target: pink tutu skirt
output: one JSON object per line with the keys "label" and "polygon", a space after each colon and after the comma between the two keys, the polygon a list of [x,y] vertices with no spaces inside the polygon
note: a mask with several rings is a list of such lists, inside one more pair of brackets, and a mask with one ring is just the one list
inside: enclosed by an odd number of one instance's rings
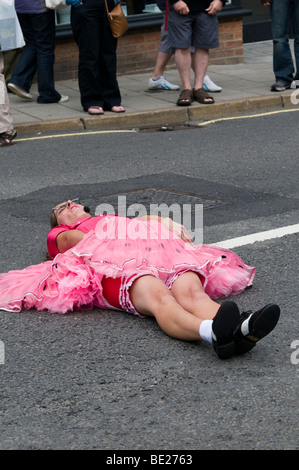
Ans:
{"label": "pink tutu skirt", "polygon": [[78,245],[62,254],[58,254],[54,260],[30,266],[22,270],[14,270],[0,275],[0,309],[19,313],[23,308],[27,309],[46,310],[53,313],[64,313],[76,310],[89,310],[94,307],[111,308],[103,296],[102,277],[121,278],[121,286],[119,294],[119,302],[123,310],[139,315],[130,299],[129,288],[138,277],[145,275],[152,275],[159,278],[169,289],[180,274],[191,270],[199,274],[205,291],[211,298],[216,299],[239,293],[252,284],[256,268],[247,265],[235,254],[228,250],[209,245],[192,245],[183,241],[156,221],[145,222],[135,219],[108,216],[98,222],[95,230],[88,233]]}

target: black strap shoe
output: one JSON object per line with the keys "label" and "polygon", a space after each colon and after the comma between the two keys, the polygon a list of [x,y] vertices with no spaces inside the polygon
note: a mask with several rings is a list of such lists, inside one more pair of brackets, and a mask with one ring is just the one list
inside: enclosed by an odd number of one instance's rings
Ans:
{"label": "black strap shoe", "polygon": [[234,302],[230,301],[225,301],[220,307],[216,315],[213,320],[212,329],[212,342],[214,349],[216,353],[220,359],[228,359],[235,353],[234,332],[239,324],[240,318],[240,314],[238,306]]}
{"label": "black strap shoe", "polygon": [[241,313],[241,319],[234,333],[235,349],[235,354],[240,355],[250,351],[255,346],[258,341],[270,333],[274,328],[279,320],[280,312],[279,306],[274,304],[269,304],[261,309],[253,313],[249,311]]}

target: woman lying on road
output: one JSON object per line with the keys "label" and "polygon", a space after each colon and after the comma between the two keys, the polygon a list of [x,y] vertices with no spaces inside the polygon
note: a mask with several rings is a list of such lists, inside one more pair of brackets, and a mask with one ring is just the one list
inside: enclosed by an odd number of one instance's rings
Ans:
{"label": "woman lying on road", "polygon": [[0,309],[8,311],[19,311],[32,308],[58,313],[96,308],[123,310],[142,317],[153,316],[166,334],[177,339],[191,341],[204,340],[212,344],[219,358],[224,359],[247,352],[274,328],[279,318],[280,310],[276,304],[269,304],[254,313],[246,312],[241,314],[233,301],[224,301],[220,307],[214,299],[239,293],[252,284],[255,268],[248,266],[235,254],[228,250],[209,245],[193,245],[192,240],[184,227],[166,218],[152,216],[130,219],[112,214],[92,217],[88,208],[79,203],[69,200],[55,206],[50,215],[52,228],[48,234],[47,243],[49,253],[53,260],[0,275]]}

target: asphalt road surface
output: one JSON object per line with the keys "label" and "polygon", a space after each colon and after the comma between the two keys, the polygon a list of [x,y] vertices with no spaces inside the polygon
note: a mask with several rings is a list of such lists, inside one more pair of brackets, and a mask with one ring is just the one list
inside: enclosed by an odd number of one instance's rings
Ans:
{"label": "asphalt road surface", "polygon": [[163,454],[191,454],[196,450],[244,449],[298,450],[298,383],[299,361],[298,300],[298,217],[299,211],[298,112],[282,112],[265,116],[216,122],[190,129],[84,133],[60,136],[31,136],[17,140],[11,148],[0,149],[0,237],[1,273],[44,261],[50,207],[63,200],[78,197],[94,210],[101,204],[111,204],[117,210],[121,195],[129,205],[140,203],[148,210],[150,203],[203,205],[204,243],[212,243],[239,238],[232,242],[233,249],[244,261],[257,269],[253,287],[234,298],[241,310],[256,309],[271,301],[281,306],[281,318],[275,330],[248,354],[220,362],[209,344],[184,342],[167,337],[152,319],[141,319],[126,313],[99,310],[61,315],[33,311],[18,313],[0,312],[0,399],[1,433],[0,446],[2,450],[86,449],[108,451],[117,456],[122,451],[159,451]]}

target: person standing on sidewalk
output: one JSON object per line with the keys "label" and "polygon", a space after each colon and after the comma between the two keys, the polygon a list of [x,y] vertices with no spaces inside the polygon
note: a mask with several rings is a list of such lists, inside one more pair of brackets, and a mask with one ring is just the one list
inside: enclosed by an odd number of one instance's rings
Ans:
{"label": "person standing on sidewalk", "polygon": [[[169,42],[175,49],[175,59],[182,83],[182,91],[177,101],[177,106],[190,106],[194,100],[202,104],[213,104],[214,100],[203,87],[203,82],[207,71],[209,59],[209,49],[219,47],[218,28],[218,22],[217,15],[221,10],[227,0],[170,0],[171,7],[169,11]],[[194,81],[194,89],[192,89],[191,80],[191,64],[193,67],[195,76]],[[195,46],[195,52],[191,61],[190,47]]]}
{"label": "person standing on sidewalk", "polygon": [[55,11],[47,9],[45,5],[45,0],[15,0],[15,6],[26,44],[24,48],[7,87],[18,96],[25,99],[33,99],[30,90],[34,76],[37,70],[38,91],[39,95],[36,102],[42,104],[53,103],[62,103],[68,101],[68,97],[62,95],[56,90],[54,85],[55,37]]}
{"label": "person standing on sidewalk", "polygon": [[[71,5],[71,24],[74,37],[79,49],[79,58],[78,75],[81,103],[84,111],[92,115],[102,115],[106,111],[111,111],[116,113],[120,113],[126,111],[121,105],[121,96],[116,76],[117,68],[117,59],[116,55],[117,43],[117,39],[113,37],[107,18],[107,13],[104,0],[82,0],[66,0],[67,4]],[[109,12],[113,9],[115,5],[114,0],[107,0]]]}
{"label": "person standing on sidewalk", "polygon": [[[293,86],[293,81],[299,80],[299,0],[261,0],[261,3],[265,6],[270,6],[271,10],[273,45],[273,69],[275,77],[275,82],[271,87],[271,91],[278,92],[284,91],[295,86],[296,88],[296,82]],[[296,75],[295,72],[294,65],[291,51],[289,43],[290,33],[290,24],[292,22],[294,38],[294,52],[296,67]]]}
{"label": "person standing on sidewalk", "polygon": [[4,68],[4,64],[3,55],[1,51],[1,46],[0,48],[0,147],[9,145],[14,138],[16,137],[17,133],[14,129],[12,118],[10,110],[10,106],[6,87],[5,78],[3,72]]}
{"label": "person standing on sidewalk", "polygon": [[[171,58],[175,53],[175,49],[169,44],[168,32],[167,28],[168,24],[168,13],[167,9],[166,0],[157,0],[157,4],[159,8],[163,14],[163,23],[161,27],[161,38],[159,46],[157,58],[154,70],[151,78],[149,78],[148,84],[148,88],[151,90],[159,89],[162,90],[171,90],[175,91],[180,89],[179,85],[174,84],[165,79],[164,74],[165,69],[168,63]],[[203,83],[203,87],[206,91],[211,92],[221,92],[222,88],[212,81],[208,75],[205,75]],[[194,53],[194,48],[192,46],[191,53]]]}

